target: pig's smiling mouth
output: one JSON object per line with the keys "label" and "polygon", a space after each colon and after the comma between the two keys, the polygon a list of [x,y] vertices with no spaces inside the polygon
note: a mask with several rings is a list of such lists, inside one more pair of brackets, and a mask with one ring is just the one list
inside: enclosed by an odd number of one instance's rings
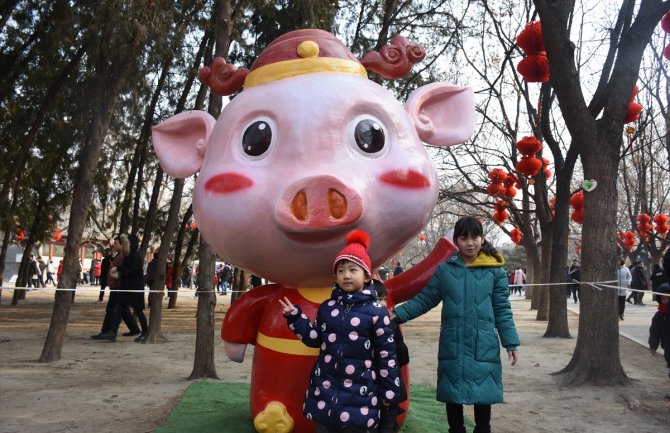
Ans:
{"label": "pig's smiling mouth", "polygon": [[319,244],[335,242],[342,243],[344,237],[348,231],[352,230],[352,226],[341,226],[343,227],[329,228],[322,231],[307,231],[303,232],[291,231],[287,231],[283,230],[284,235],[289,239],[295,242],[303,244]]}

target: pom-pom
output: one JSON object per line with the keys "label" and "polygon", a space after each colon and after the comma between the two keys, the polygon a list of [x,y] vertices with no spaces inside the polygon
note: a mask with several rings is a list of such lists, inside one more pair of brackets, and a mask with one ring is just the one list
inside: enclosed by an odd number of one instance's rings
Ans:
{"label": "pom-pom", "polygon": [[670,12],[668,12],[662,17],[661,22],[661,27],[666,33],[670,33]]}
{"label": "pom-pom", "polygon": [[505,196],[504,195],[506,191],[506,190],[505,186],[499,183],[490,183],[486,188],[486,189],[490,196],[495,197]]}
{"label": "pom-pom", "polygon": [[492,170],[491,170],[488,175],[489,179],[494,183],[504,183],[507,177],[507,173],[503,170],[500,168],[496,168]]}
{"label": "pom-pom", "polygon": [[347,235],[346,240],[346,244],[356,243],[361,244],[367,252],[369,245],[369,234],[362,230],[358,229],[352,231]]}
{"label": "pom-pom", "polygon": [[637,215],[636,220],[640,223],[648,223],[651,221],[651,217],[646,213],[641,213]]}
{"label": "pom-pom", "polygon": [[584,203],[584,196],[583,191],[579,191],[578,193],[572,194],[569,200],[569,202],[570,206],[574,208],[575,210],[579,210],[583,209]]}
{"label": "pom-pom", "polygon": [[517,194],[517,189],[516,189],[512,186],[508,186],[507,188],[506,186],[505,197],[510,198],[515,198]]}
{"label": "pom-pom", "polygon": [[536,54],[541,51],[545,51],[543,42],[541,25],[540,21],[535,21],[526,25],[524,29],[519,34],[516,39],[517,45],[527,54]]}

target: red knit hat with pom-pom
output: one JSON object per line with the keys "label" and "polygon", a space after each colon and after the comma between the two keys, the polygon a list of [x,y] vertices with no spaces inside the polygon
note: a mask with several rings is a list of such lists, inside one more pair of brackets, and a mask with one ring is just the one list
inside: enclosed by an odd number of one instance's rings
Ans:
{"label": "red knit hat with pom-pom", "polygon": [[339,252],[333,263],[333,271],[336,272],[338,262],[342,260],[347,260],[355,263],[360,266],[370,275],[372,275],[371,268],[371,261],[367,253],[369,245],[369,235],[364,231],[359,229],[351,231],[347,236],[346,239],[347,246]]}

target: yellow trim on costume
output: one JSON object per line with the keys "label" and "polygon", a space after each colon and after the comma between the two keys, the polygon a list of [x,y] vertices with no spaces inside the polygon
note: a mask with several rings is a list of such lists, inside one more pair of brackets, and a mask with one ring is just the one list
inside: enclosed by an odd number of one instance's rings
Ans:
{"label": "yellow trim on costume", "polygon": [[320,304],[325,300],[329,298],[332,292],[332,286],[327,288],[309,288],[297,289],[300,295],[304,298],[313,303]]}
{"label": "yellow trim on costume", "polygon": [[283,338],[270,337],[260,332],[257,335],[256,344],[274,351],[294,355],[313,356],[317,356],[319,352],[319,348],[312,348],[308,347],[298,340],[287,339]]}
{"label": "yellow trim on costume", "polygon": [[318,57],[306,57],[308,58],[294,59],[268,64],[250,72],[245,78],[244,87],[248,88],[274,81],[280,80],[306,74],[322,72],[333,72],[357,75],[367,79],[367,73],[363,65],[356,61],[338,58]]}

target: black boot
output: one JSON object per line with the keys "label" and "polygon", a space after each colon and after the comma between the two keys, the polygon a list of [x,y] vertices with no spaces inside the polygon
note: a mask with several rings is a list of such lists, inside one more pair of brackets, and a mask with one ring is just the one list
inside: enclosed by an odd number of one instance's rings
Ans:
{"label": "black boot", "polygon": [[116,340],[116,333],[112,332],[113,331],[109,331],[98,335],[96,339],[103,340],[107,340],[111,342],[115,342]]}

